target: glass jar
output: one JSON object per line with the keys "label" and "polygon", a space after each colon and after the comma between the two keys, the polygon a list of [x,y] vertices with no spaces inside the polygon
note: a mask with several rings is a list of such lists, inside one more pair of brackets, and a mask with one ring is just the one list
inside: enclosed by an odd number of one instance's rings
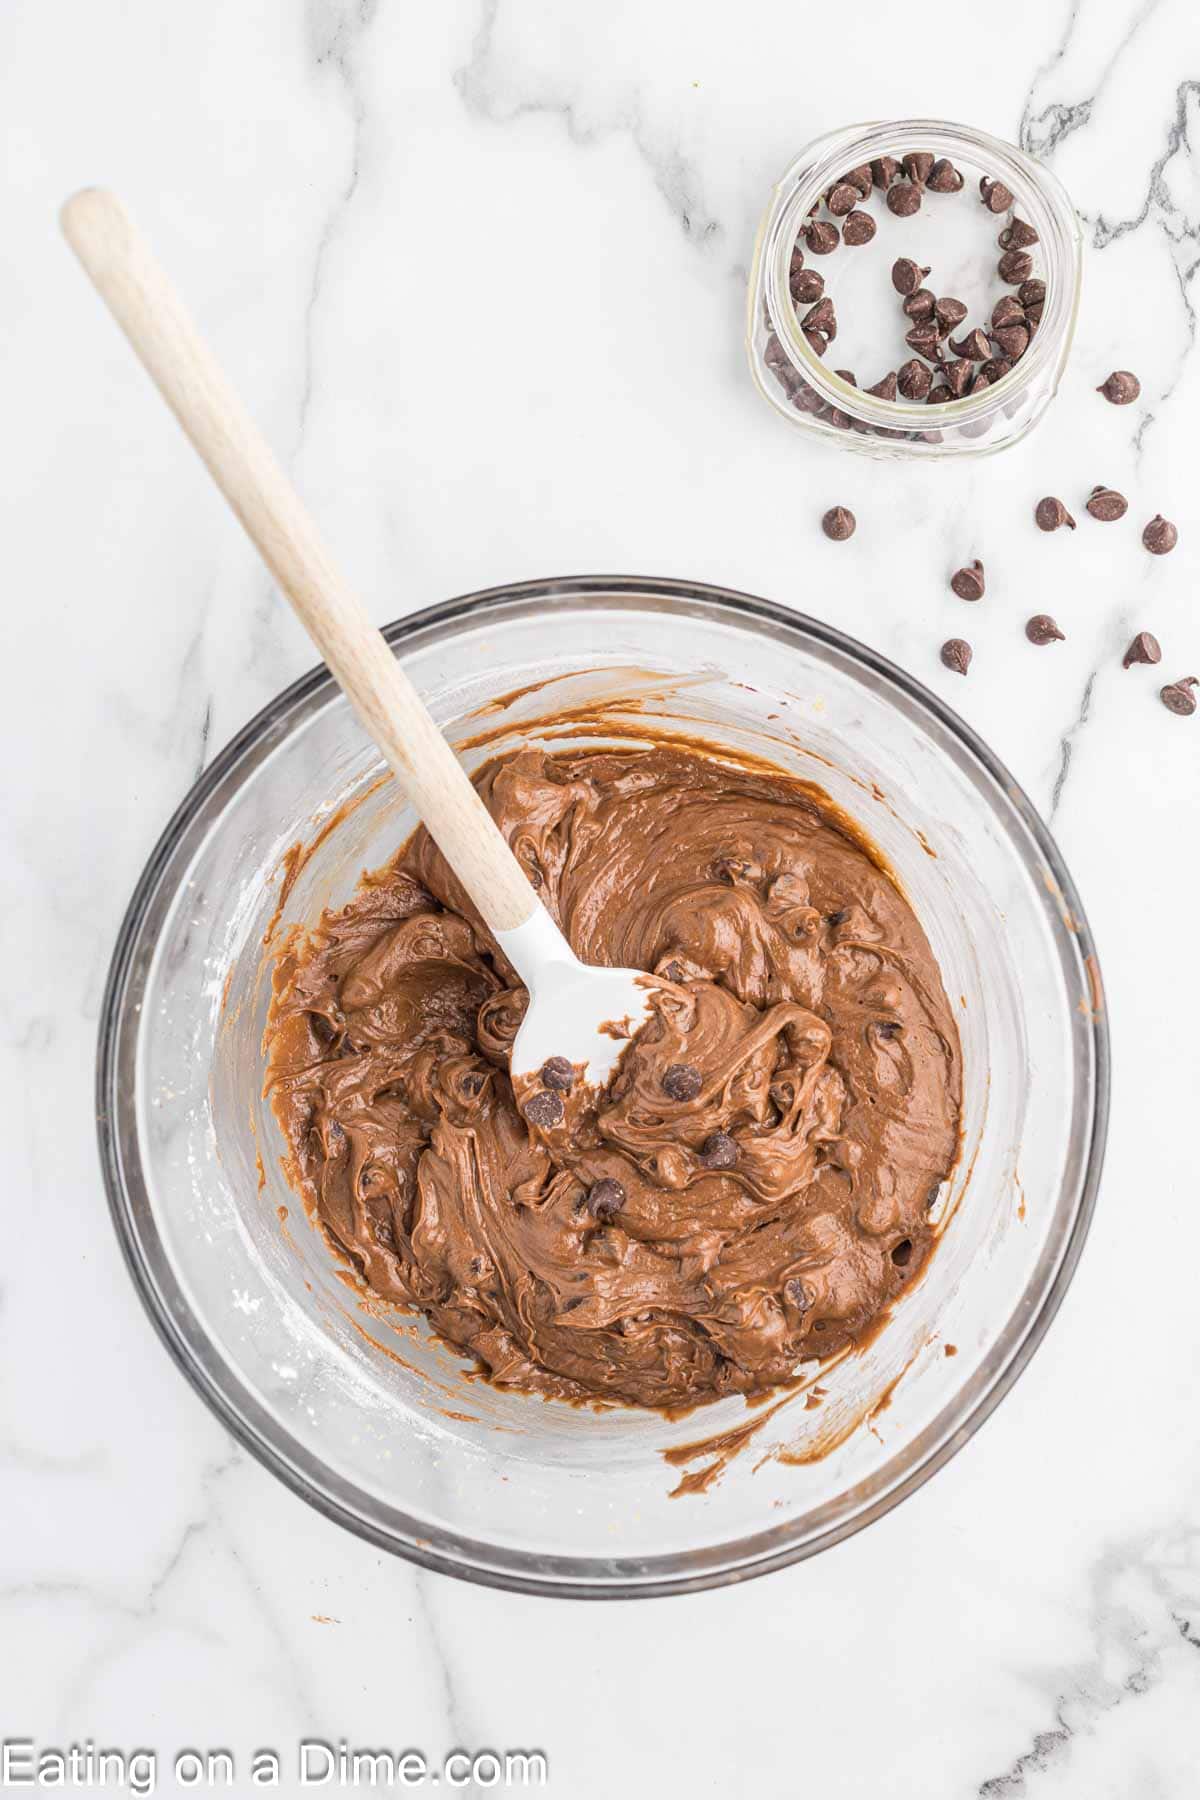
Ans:
{"label": "glass jar", "polygon": [[[1067,192],[1051,172],[1011,144],[966,126],[916,119],[846,127],[816,140],[794,161],[776,187],[757,236],[748,300],[747,343],[753,375],[760,392],[779,413],[808,432],[877,456],[951,456],[992,452],[1016,442],[1035,425],[1056,392],[1073,337],[1081,287],[1083,234]],[[950,161],[965,177],[961,194],[925,192],[916,216],[894,219],[885,205],[863,203],[876,225],[876,236],[862,249],[841,243],[832,254],[818,257],[805,249],[805,267],[828,277],[831,298],[841,276],[856,284],[865,310],[887,306],[908,326],[889,274],[893,254],[935,265],[946,233],[971,225],[989,239],[1017,215],[1037,231],[1033,274],[1046,282],[1043,312],[1028,348],[1006,374],[974,394],[931,407],[925,400],[885,399],[864,391],[876,375],[855,386],[835,372],[832,344],[823,359],[810,346],[800,324],[808,304],[793,302],[790,283],[792,253],[811,214],[840,176],[883,157],[899,159],[916,149]],[[965,277],[992,276],[990,247],[942,264],[961,287]],[[993,215],[978,202],[980,177],[999,181],[1013,192],[1011,211]],[[988,328],[988,319],[968,316],[959,329]],[[865,258],[870,258],[871,287],[864,285]],[[844,336],[851,314],[838,320]]]}

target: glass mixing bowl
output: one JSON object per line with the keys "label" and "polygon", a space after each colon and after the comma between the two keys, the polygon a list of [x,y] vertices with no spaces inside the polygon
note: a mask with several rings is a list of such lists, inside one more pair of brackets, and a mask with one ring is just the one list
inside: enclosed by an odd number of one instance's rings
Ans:
{"label": "glass mixing bowl", "polygon": [[[963,1153],[941,1210],[945,1235],[924,1271],[874,1340],[775,1409],[729,1399],[674,1421],[628,1408],[600,1412],[499,1391],[476,1378],[414,1318],[367,1306],[307,1220],[279,1169],[283,1143],[262,1096],[261,1044],[271,978],[264,935],[348,899],[362,870],[385,861],[415,820],[325,670],[310,673],[265,710],[215,759],[174,817],[141,878],[119,937],[103,1007],[97,1080],[101,1152],[114,1219],[137,1289],[177,1364],[225,1425],[296,1493],[374,1543],[445,1572],[528,1592],[619,1597],[695,1590],[779,1567],[839,1540],[888,1509],[947,1460],[997,1404],[1042,1338],[1076,1264],[1092,1210],[1106,1130],[1108,1044],[1098,972],[1084,915],[1058,851],[1020,788],[959,719],[909,677],[829,627],[749,596],[670,580],[587,578],[510,586],[444,604],[391,625],[386,635],[469,766],[529,738],[552,745],[631,742],[649,729],[759,753],[826,789],[875,839],[922,918],[959,1017],[965,1064]],[[733,1442],[703,1452],[689,1446],[732,1430]],[[740,1427],[757,1427],[738,1455]]]}

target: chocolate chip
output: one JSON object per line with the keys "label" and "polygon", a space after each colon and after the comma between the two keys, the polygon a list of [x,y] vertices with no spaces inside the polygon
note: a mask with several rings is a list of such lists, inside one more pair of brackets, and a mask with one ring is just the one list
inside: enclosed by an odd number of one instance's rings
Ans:
{"label": "chocolate chip", "polygon": [[555,1056],[547,1060],[540,1073],[541,1081],[546,1088],[562,1092],[570,1092],[573,1086],[575,1074],[572,1064],[565,1057]]}
{"label": "chocolate chip", "polygon": [[1025,632],[1029,641],[1037,646],[1046,645],[1054,641],[1064,641],[1065,635],[1059,628],[1053,618],[1046,614],[1037,614],[1028,620],[1025,627]]}
{"label": "chocolate chip", "polygon": [[1051,532],[1064,526],[1075,530],[1076,522],[1060,499],[1049,495],[1039,500],[1035,509],[1035,522],[1042,531]]}
{"label": "chocolate chip", "polygon": [[1118,370],[1112,372],[1105,381],[1096,390],[1114,405],[1125,405],[1134,401],[1140,396],[1140,380],[1130,371]]}
{"label": "chocolate chip", "polygon": [[887,190],[895,179],[899,169],[899,164],[893,157],[885,156],[873,160],[870,164],[874,186],[882,190]]}
{"label": "chocolate chip", "polygon": [[820,331],[828,341],[832,341],[837,335],[837,322],[833,302],[828,296],[824,296],[805,314],[801,322],[806,331]]}
{"label": "chocolate chip", "polygon": [[991,385],[991,381],[988,375],[981,369],[974,375],[968,391],[972,395],[983,391]]}
{"label": "chocolate chip", "polygon": [[1031,336],[1035,333],[1042,320],[1044,306],[1044,302],[1033,302],[1026,307],[1026,320]]}
{"label": "chocolate chip", "polygon": [[1123,666],[1126,670],[1136,664],[1157,664],[1161,659],[1161,647],[1156,637],[1151,633],[1143,631],[1138,633],[1132,640],[1123,658]]}
{"label": "chocolate chip", "polygon": [[917,354],[935,362],[940,360],[940,341],[938,329],[933,322],[916,324],[905,336],[905,344]]}
{"label": "chocolate chip", "polygon": [[950,584],[952,591],[962,600],[974,602],[980,600],[985,592],[984,572],[982,563],[977,559],[969,565],[958,569],[951,577]]}
{"label": "chocolate chip", "polygon": [[873,179],[870,164],[863,164],[848,172],[843,178],[844,182],[856,187],[861,197],[866,198],[871,192]]}
{"label": "chocolate chip", "polygon": [[696,1066],[689,1063],[678,1063],[668,1067],[662,1078],[662,1087],[670,1099],[678,1101],[687,1101],[695,1098],[702,1091],[703,1079],[700,1071]]}
{"label": "chocolate chip", "polygon": [[548,1091],[540,1091],[532,1096],[524,1108],[526,1120],[537,1127],[546,1128],[555,1126],[563,1119],[565,1110],[564,1103],[559,1094]]}
{"label": "chocolate chip", "polygon": [[991,323],[994,329],[1012,325],[1025,324],[1026,318],[1024,310],[1015,297],[1011,295],[1005,295],[995,304],[991,316]]}
{"label": "chocolate chip", "polygon": [[1086,509],[1092,517],[1102,522],[1113,522],[1121,518],[1127,510],[1128,502],[1119,492],[1098,484],[1092,491],[1086,503]]}
{"label": "chocolate chip", "polygon": [[1012,370],[1013,364],[1009,359],[1001,357],[990,359],[982,365],[981,374],[987,377],[989,383],[996,383]]}
{"label": "chocolate chip", "polygon": [[1024,284],[1029,277],[1033,266],[1032,259],[1025,250],[1009,250],[1002,255],[997,264],[997,271],[1001,280],[1011,285]]}
{"label": "chocolate chip", "polygon": [[905,298],[902,309],[906,316],[916,323],[928,322],[934,318],[936,298],[930,290],[922,287],[915,290]]}
{"label": "chocolate chip", "polygon": [[1027,326],[1014,324],[1000,328],[992,334],[996,343],[1002,353],[1012,362],[1018,361],[1028,348],[1030,336]]}
{"label": "chocolate chip", "polygon": [[914,357],[903,364],[897,374],[897,383],[899,394],[907,400],[922,401],[928,396],[932,383],[932,377],[927,365]]}
{"label": "chocolate chip", "polygon": [[845,181],[837,183],[829,192],[826,201],[829,212],[837,216],[842,216],[851,212],[861,197],[856,186]]}
{"label": "chocolate chip", "polygon": [[828,346],[829,339],[825,333],[804,328],[803,334],[810,348],[817,357],[823,357]]}
{"label": "chocolate chip", "polygon": [[585,1203],[588,1210],[596,1220],[603,1220],[615,1216],[623,1207],[627,1197],[624,1185],[614,1178],[603,1178],[592,1186],[587,1194]]}
{"label": "chocolate chip", "polygon": [[909,181],[898,181],[889,187],[886,194],[886,204],[893,214],[900,217],[910,217],[920,210],[922,197],[920,188]]}
{"label": "chocolate chip", "polygon": [[857,381],[854,372],[847,369],[837,369],[833,372],[849,385],[853,387],[857,387]]}
{"label": "chocolate chip", "polygon": [[1045,300],[1046,288],[1044,280],[1036,278],[1022,282],[1018,290],[1017,298],[1023,307],[1042,304]]}
{"label": "chocolate chip", "polygon": [[1178,540],[1178,532],[1176,526],[1159,513],[1143,529],[1142,541],[1145,548],[1154,555],[1165,555],[1174,549]]}
{"label": "chocolate chip", "polygon": [[881,380],[866,389],[866,393],[890,402],[897,398],[898,386],[897,377],[895,371],[889,371]]}
{"label": "chocolate chip", "polygon": [[967,674],[973,655],[972,648],[967,641],[959,638],[951,638],[942,645],[940,653],[941,661],[946,668],[963,676]]}
{"label": "chocolate chip", "polygon": [[943,384],[932,388],[927,397],[927,405],[940,405],[953,401],[955,397],[950,388]]}
{"label": "chocolate chip", "polygon": [[926,183],[936,160],[930,152],[909,152],[902,159],[902,167],[912,182],[922,186]]}
{"label": "chocolate chip", "polygon": [[828,221],[814,221],[805,226],[803,234],[810,254],[825,255],[836,249],[840,241],[840,234],[837,226]]}
{"label": "chocolate chip", "polygon": [[1002,183],[984,176],[980,178],[979,188],[982,202],[990,211],[997,214],[1008,210],[1013,204],[1013,193]]}
{"label": "chocolate chip", "polygon": [[905,1267],[911,1259],[913,1248],[911,1240],[905,1239],[894,1246],[891,1252],[892,1261],[898,1267]]}
{"label": "chocolate chip", "polygon": [[1185,677],[1160,689],[1160,699],[1167,709],[1178,716],[1190,716],[1197,711],[1197,701],[1193,690],[1198,684],[1197,677]]}
{"label": "chocolate chip", "polygon": [[846,921],[849,916],[849,909],[842,908],[828,914],[826,918],[826,924],[832,928],[836,928]]}
{"label": "chocolate chip", "polygon": [[961,324],[967,313],[966,305],[955,297],[941,297],[936,300],[934,311],[941,335],[946,335]]}
{"label": "chocolate chip", "polygon": [[956,356],[972,361],[981,362],[990,356],[990,345],[986,335],[978,326],[958,340],[951,339],[949,348]]}
{"label": "chocolate chip", "polygon": [[820,299],[824,292],[825,284],[824,278],[818,271],[802,269],[791,277],[790,288],[793,300],[799,305],[814,302]]}
{"label": "chocolate chip", "polygon": [[944,369],[945,380],[955,398],[959,398],[966,392],[974,373],[973,365],[970,361],[958,359],[947,364]]}
{"label": "chocolate chip", "polygon": [[463,1093],[468,1097],[475,1097],[483,1090],[486,1078],[481,1072],[471,1072],[462,1077],[461,1088]]}
{"label": "chocolate chip", "polygon": [[810,1310],[812,1303],[811,1299],[800,1278],[794,1277],[786,1282],[784,1288],[784,1295],[786,1300],[796,1313],[803,1315]]}
{"label": "chocolate chip", "polygon": [[869,214],[861,210],[854,210],[844,220],[842,231],[844,245],[852,247],[861,246],[871,241],[876,233],[876,222]]}
{"label": "chocolate chip", "polygon": [[[910,258],[898,258],[893,264],[891,272],[892,285],[901,296],[913,295],[919,288],[924,278],[931,270],[927,267],[922,267]],[[932,294],[930,300],[932,305]]]}
{"label": "chocolate chip", "polygon": [[723,1131],[716,1131],[706,1140],[699,1155],[699,1160],[706,1168],[714,1170],[727,1170],[735,1166],[738,1160],[738,1147],[734,1137]]}
{"label": "chocolate chip", "polygon": [[956,192],[963,187],[963,176],[948,159],[940,158],[933,163],[926,180],[926,185],[930,190],[941,193]]}
{"label": "chocolate chip", "polygon": [[1039,236],[1035,229],[1026,222],[1014,216],[1010,224],[1001,231],[998,238],[999,246],[1004,250],[1025,248],[1039,242]]}
{"label": "chocolate chip", "polygon": [[844,541],[853,535],[856,528],[856,520],[854,514],[846,507],[838,505],[829,509],[822,518],[822,530],[827,537],[834,541]]}

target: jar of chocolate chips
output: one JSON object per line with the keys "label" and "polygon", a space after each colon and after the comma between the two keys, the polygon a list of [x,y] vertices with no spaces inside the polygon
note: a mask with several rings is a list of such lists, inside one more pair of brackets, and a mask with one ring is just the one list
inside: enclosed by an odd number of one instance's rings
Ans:
{"label": "jar of chocolate chips", "polygon": [[1055,394],[1070,349],[1079,299],[1083,239],[1076,213],[1062,185],[1048,170],[1014,146],[972,128],[929,120],[906,120],[844,128],[819,139],[797,158],[776,188],[758,234],[750,283],[747,340],[757,388],[780,414],[809,431],[875,455],[936,457],[989,452],[1017,441],[1036,423]]}

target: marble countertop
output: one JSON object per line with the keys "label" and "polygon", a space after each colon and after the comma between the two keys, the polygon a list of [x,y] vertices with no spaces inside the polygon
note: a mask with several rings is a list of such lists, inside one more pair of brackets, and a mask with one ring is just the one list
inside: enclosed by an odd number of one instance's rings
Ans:
{"label": "marble countertop", "polygon": [[[250,1751],[315,1738],[424,1748],[540,1746],[559,1794],[812,1793],[833,1797],[1187,1796],[1200,1791],[1200,1455],[1196,1427],[1200,1226],[1192,1135],[1197,1077],[1200,720],[1171,718],[1155,698],[1160,679],[1200,672],[1196,310],[1200,24],[1191,0],[1027,0],[920,16],[871,0],[839,14],[759,0],[732,8],[686,0],[447,0],[423,7],[358,0],[56,7],[11,0],[0,20],[8,227],[0,295],[8,657],[3,841],[10,925],[3,1016],[7,1228],[0,1286],[2,1737],[156,1746],[163,1793],[178,1748],[223,1746],[237,1754],[244,1793]],[[830,620],[918,674],[978,727],[1050,818],[1095,925],[1111,1007],[1116,1074],[1108,1161],[1092,1240],[1049,1340],[994,1418],[932,1483],[852,1542],[768,1579],[694,1598],[595,1606],[484,1592],[388,1559],[311,1513],[232,1444],[165,1358],[122,1269],[96,1167],[91,1088],[97,1010],[112,941],[130,890],[165,819],[213,752],[313,656],[56,236],[56,204],[95,180],[119,189],[166,261],[380,620],[500,580],[598,569],[693,576],[759,593]],[[1001,457],[936,468],[883,465],[804,441],[755,396],[740,349],[744,288],[755,223],[773,180],[807,139],[848,119],[926,112],[964,117],[1046,157],[1076,198],[1089,244],[1080,330],[1062,393],[1039,430]],[[1177,552],[1151,559],[1130,522],[1043,538],[1030,516],[1043,492],[1078,504],[1096,481],[1124,489],[1139,521],[1160,510],[1181,526]],[[966,682],[939,668],[936,647],[968,618],[945,577],[975,554],[988,566],[988,600],[968,615],[976,662]],[[1140,403],[1109,408],[1092,390],[1115,365],[1141,374]],[[1121,650],[1140,627],[1163,640],[1163,670],[1121,670]],[[1039,609],[1057,614],[1068,641],[1034,651],[1020,628]],[[817,521],[837,501],[860,518],[850,544],[827,544]]]}

